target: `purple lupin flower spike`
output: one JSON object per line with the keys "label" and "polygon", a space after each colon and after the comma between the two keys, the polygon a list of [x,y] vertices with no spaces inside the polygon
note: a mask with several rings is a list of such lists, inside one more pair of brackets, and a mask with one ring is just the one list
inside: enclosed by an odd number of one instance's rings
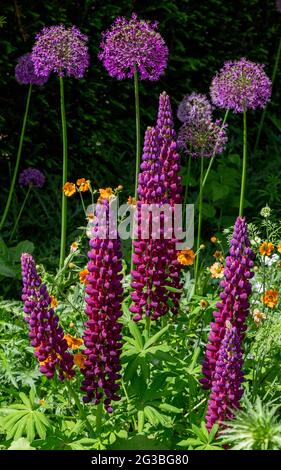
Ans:
{"label": "purple lupin flower spike", "polygon": [[[171,207],[171,216],[174,216],[174,205],[182,203],[182,179],[180,175],[180,156],[177,150],[176,137],[174,126],[172,111],[169,95],[165,92],[160,94],[157,124],[161,140],[162,146],[160,154],[160,160],[162,164],[162,171],[164,182],[166,203],[167,201]],[[176,245],[178,241],[173,230],[170,239],[165,239],[167,257],[168,273],[168,279],[166,285],[179,290],[182,288],[180,276],[182,267],[177,259],[177,254]],[[172,310],[173,314],[177,312],[181,294],[177,292],[168,291],[168,297],[173,305]],[[175,217],[172,217],[173,229],[175,229]]]}
{"label": "purple lupin flower spike", "polygon": [[85,324],[86,328],[83,337],[86,349],[82,352],[87,356],[84,364],[85,368],[82,371],[84,378],[81,389],[87,394],[83,397],[84,402],[97,404],[102,400],[108,413],[112,412],[111,402],[121,399],[118,394],[119,386],[118,381],[121,377],[119,373],[121,369],[120,358],[122,345],[121,340],[121,332],[122,326],[119,320],[122,314],[121,302],[123,297],[121,251],[120,240],[116,235],[116,227],[109,225],[110,211],[108,200],[102,200],[98,205],[96,211],[96,225],[93,230],[93,237],[89,243],[91,248],[88,254],[89,259],[86,292],[86,312],[88,319]]}
{"label": "purple lupin flower spike", "polygon": [[254,264],[253,259],[254,255],[251,249],[247,231],[247,225],[244,218],[238,217],[235,222],[229,255],[226,259],[224,273],[225,278],[219,283],[223,290],[220,294],[221,301],[216,304],[217,310],[213,312],[214,320],[211,324],[211,329],[208,340],[205,357],[202,370],[205,377],[200,381],[205,389],[211,388],[219,349],[223,338],[225,334],[225,324],[228,319],[237,329],[237,333],[242,342],[246,326],[245,322],[249,312],[249,296],[251,292],[251,285],[250,280],[254,274],[251,270]]}
{"label": "purple lupin flower spike", "polygon": [[49,75],[42,77],[37,75],[34,68],[34,65],[31,59],[31,53],[27,53],[19,58],[17,64],[15,68],[15,77],[18,83],[22,84],[42,86],[48,81]]}
{"label": "purple lupin flower spike", "polygon": [[22,294],[22,299],[24,302],[25,321],[29,324],[29,337],[31,341],[31,345],[35,348],[34,354],[37,358],[40,364],[40,370],[47,378],[52,379],[57,369],[59,380],[66,378],[71,379],[75,373],[73,369],[73,356],[67,351],[68,347],[63,330],[59,325],[59,319],[51,307],[51,298],[49,295],[45,284],[43,284],[37,272],[34,260],[31,254],[23,253],[21,259],[23,287]]}
{"label": "purple lupin flower spike", "polygon": [[243,379],[243,375],[242,370],[243,360],[241,348],[241,338],[236,327],[231,327],[230,323],[226,322],[225,332],[218,354],[213,379],[206,417],[206,428],[210,431],[215,423],[222,427],[225,421],[234,418],[234,410],[238,409],[240,405],[240,401],[243,394],[243,390],[241,386]]}
{"label": "purple lupin flower spike", "polygon": [[[132,318],[138,322],[144,314],[154,320],[167,313],[168,309],[166,284],[167,274],[167,255],[165,249],[166,245],[163,234],[163,224],[161,223],[159,233],[154,235],[151,230],[152,215],[150,212],[145,221],[141,220],[144,218],[143,208],[147,205],[152,204],[156,207],[161,208],[162,204],[168,199],[164,196],[166,192],[162,170],[162,163],[159,157],[160,153],[160,139],[158,130],[154,128],[148,128],[145,134],[144,147],[141,166],[141,170],[138,181],[138,193],[139,197],[136,214],[137,221],[136,225],[137,239],[133,241],[134,249],[133,260],[134,268],[132,271],[132,284],[133,291],[131,295],[133,301],[130,307],[130,311],[136,315]],[[144,222],[149,232],[145,238],[142,233],[143,222]],[[160,215],[162,222],[164,218]]]}
{"label": "purple lupin flower spike", "polygon": [[99,58],[102,61],[110,76],[115,77],[120,80],[133,77],[136,70],[141,80],[158,80],[166,68],[168,56],[168,49],[163,38],[157,31],[157,23],[138,19],[137,15],[134,12],[129,20],[123,17],[117,18],[109,30],[103,33]]}

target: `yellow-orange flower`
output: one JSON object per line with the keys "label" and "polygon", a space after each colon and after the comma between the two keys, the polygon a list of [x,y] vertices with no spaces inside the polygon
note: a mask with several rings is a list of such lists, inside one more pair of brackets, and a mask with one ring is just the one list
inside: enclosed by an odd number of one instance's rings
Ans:
{"label": "yellow-orange flower", "polygon": [[68,345],[68,347],[74,350],[79,348],[84,344],[83,339],[74,337],[68,333],[64,335],[64,339],[65,339]]}
{"label": "yellow-orange flower", "polygon": [[79,178],[76,183],[79,189],[79,191],[84,192],[88,191],[90,188],[90,180],[86,180],[85,178]]}
{"label": "yellow-orange flower", "polygon": [[113,188],[107,187],[109,188],[99,189],[99,191],[100,195],[99,200],[101,199],[105,199],[110,200],[114,193],[112,189]]}
{"label": "yellow-orange flower", "polygon": [[199,307],[200,305],[201,309],[205,310],[209,305],[208,301],[204,299],[201,299],[199,302]]}
{"label": "yellow-orange flower", "polygon": [[58,305],[58,300],[53,296],[51,296],[51,306],[52,308],[56,308]]}
{"label": "yellow-orange flower", "polygon": [[253,319],[257,327],[258,326],[262,323],[262,321],[266,319],[266,314],[258,309],[254,309],[253,314]]}
{"label": "yellow-orange flower", "polygon": [[89,273],[88,269],[86,267],[84,270],[80,271],[79,275],[80,283],[85,284],[87,284],[87,280],[86,277]]}
{"label": "yellow-orange flower", "polygon": [[45,399],[40,399],[39,402],[40,405],[44,405],[45,403]]}
{"label": "yellow-orange flower", "polygon": [[129,195],[127,202],[129,205],[136,206],[136,199],[134,197],[130,196]]}
{"label": "yellow-orange flower", "polygon": [[63,191],[66,197],[70,197],[75,194],[76,190],[76,187],[74,183],[68,182],[66,183],[65,183],[63,187]]}
{"label": "yellow-orange flower", "polygon": [[223,277],[224,275],[224,269],[223,265],[219,262],[215,262],[209,269],[211,273],[213,278],[219,279]]}
{"label": "yellow-orange flower", "polygon": [[274,246],[273,243],[264,241],[266,242],[264,242],[262,243],[259,248],[259,253],[260,251],[261,256],[266,256],[264,255],[270,256],[273,250],[274,250]]}
{"label": "yellow-orange flower", "polygon": [[[51,355],[50,355],[43,361],[39,361],[40,366],[46,365],[49,362],[53,359]],[[60,354],[58,353],[56,353],[56,357],[60,360],[62,360],[62,358]],[[38,348],[39,350],[40,345]]]}
{"label": "yellow-orange flower", "polygon": [[277,247],[277,251],[281,254],[281,243],[279,243]]}
{"label": "yellow-orange flower", "polygon": [[76,252],[78,248],[79,244],[77,242],[73,242],[71,245],[70,250],[72,252]]}
{"label": "yellow-orange flower", "polygon": [[218,239],[216,238],[218,237],[212,236],[210,239],[211,242],[215,244],[216,242],[217,244]]}
{"label": "yellow-orange flower", "polygon": [[177,260],[178,260],[180,264],[185,265],[183,266],[193,265],[195,258],[196,255],[195,254],[193,250],[189,249],[187,249],[180,251],[177,255]]}
{"label": "yellow-orange flower", "polygon": [[214,258],[220,261],[223,261],[224,258],[222,252],[220,251],[215,251],[213,255]]}
{"label": "yellow-orange flower", "polygon": [[84,369],[85,367],[85,361],[87,358],[87,356],[81,353],[77,353],[73,355],[74,364],[78,366],[80,369]]}
{"label": "yellow-orange flower", "polygon": [[270,308],[274,308],[277,305],[278,301],[278,291],[276,290],[270,289],[266,291],[261,297],[262,302]]}

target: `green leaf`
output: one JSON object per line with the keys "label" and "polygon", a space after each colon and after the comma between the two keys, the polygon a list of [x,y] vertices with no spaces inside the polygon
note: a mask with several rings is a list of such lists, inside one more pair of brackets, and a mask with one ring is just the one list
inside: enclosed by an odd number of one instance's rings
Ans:
{"label": "green leaf", "polygon": [[139,410],[138,413],[138,433],[142,433],[144,425],[145,417],[144,412],[143,410]]}
{"label": "green leaf", "polygon": [[12,254],[12,261],[13,263],[20,262],[20,258],[22,253],[33,253],[34,249],[34,244],[31,242],[27,240],[25,240],[15,245],[17,246],[10,249],[10,250]]}
{"label": "green leaf", "polygon": [[169,325],[167,325],[158,332],[150,338],[146,342],[144,346],[144,349],[147,349],[157,341],[164,335],[169,328]]}
{"label": "green leaf", "polygon": [[35,448],[31,446],[29,441],[25,438],[20,438],[13,441],[8,449],[9,450],[36,450]]}
{"label": "green leaf", "polygon": [[134,321],[130,321],[128,324],[129,329],[131,334],[135,339],[140,351],[143,347],[143,342],[142,337],[137,325]]}

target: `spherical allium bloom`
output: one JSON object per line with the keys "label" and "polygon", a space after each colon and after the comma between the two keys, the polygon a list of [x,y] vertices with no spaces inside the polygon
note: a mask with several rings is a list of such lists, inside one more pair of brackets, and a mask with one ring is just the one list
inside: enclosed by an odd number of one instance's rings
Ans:
{"label": "spherical allium bloom", "polygon": [[32,50],[32,59],[36,74],[42,77],[47,77],[52,71],[61,77],[66,76],[72,76],[78,79],[83,77],[89,65],[89,56],[87,44],[88,38],[80,32],[78,28],[74,26],[66,28],[63,24],[58,26],[44,27],[40,33],[36,35],[36,40]]}
{"label": "spherical allium bloom", "polygon": [[122,316],[121,303],[123,299],[121,249],[120,240],[116,234],[116,228],[112,220],[110,205],[106,198],[97,204],[95,222],[90,241],[90,245],[87,280],[86,285],[86,312],[88,319],[85,324],[85,329],[83,338],[86,349],[82,352],[86,357],[82,371],[84,378],[81,389],[87,394],[83,397],[84,402],[97,404],[102,400],[107,411],[112,412],[111,402],[121,399],[118,394],[119,386],[118,381],[121,377],[119,373],[121,369],[120,358],[122,345],[121,340],[121,334],[122,326],[118,319]]}
{"label": "spherical allium bloom", "polygon": [[103,33],[99,58],[102,61],[110,76],[115,77],[120,80],[133,77],[135,70],[139,73],[140,79],[145,80],[158,80],[166,68],[168,55],[168,49],[162,36],[156,31],[157,27],[157,23],[138,19],[135,12],[129,20],[123,17],[117,18],[109,30]]}
{"label": "spherical allium bloom", "polygon": [[276,0],[276,7],[277,11],[281,13],[281,0]]}
{"label": "spherical allium bloom", "polygon": [[39,170],[31,167],[22,171],[19,176],[19,184],[21,187],[30,186],[41,188],[44,186],[45,182],[45,177],[43,173]]}
{"label": "spherical allium bloom", "polygon": [[23,283],[22,298],[24,305],[25,320],[29,325],[29,337],[31,341],[31,345],[35,348],[34,354],[38,360],[40,365],[40,371],[48,378],[52,379],[57,369],[59,379],[70,378],[74,377],[73,362],[73,356],[67,351],[68,347],[67,341],[64,338],[64,334],[63,330],[59,325],[59,319],[51,305],[52,299],[48,293],[46,286],[42,281],[37,272],[34,260],[31,254],[23,253],[21,257],[22,277]]}
{"label": "spherical allium bloom", "polygon": [[253,259],[254,255],[250,247],[250,242],[247,231],[247,225],[244,218],[238,217],[235,224],[232,239],[230,243],[230,249],[229,256],[225,259],[224,278],[219,284],[223,289],[220,295],[220,300],[216,305],[217,309],[213,312],[214,320],[211,324],[211,329],[208,340],[205,357],[203,364],[203,370],[204,378],[200,380],[204,388],[210,388],[212,384],[217,359],[222,340],[225,334],[225,324],[228,319],[237,329],[238,334],[242,342],[246,326],[246,319],[249,313],[249,298],[252,288],[250,280],[254,274],[251,270],[254,265]]}
{"label": "spherical allium bloom", "polygon": [[180,121],[184,123],[188,122],[188,123],[204,121],[212,119],[212,107],[206,95],[193,92],[192,94],[186,95],[180,103],[177,112],[177,116]]}
{"label": "spherical allium bloom", "polygon": [[236,61],[227,61],[222,68],[213,79],[211,85],[210,92],[213,104],[221,108],[232,110],[235,112],[243,112],[249,109],[264,108],[269,100],[271,95],[271,82],[264,70],[264,65],[255,63],[244,58]]}
{"label": "spherical allium bloom", "polygon": [[241,339],[236,327],[231,327],[229,321],[226,326],[225,333],[219,351],[216,363],[208,407],[206,417],[206,426],[209,433],[216,422],[221,428],[224,422],[234,418],[233,412],[240,407],[240,401],[243,394],[243,390],[241,386],[243,379],[243,375],[242,370],[243,360],[241,348]]}
{"label": "spherical allium bloom", "polygon": [[27,53],[19,58],[17,64],[15,68],[15,77],[19,84],[26,84],[42,86],[48,81],[48,75],[43,77],[39,76],[35,73],[34,65],[31,59],[31,53]]}
{"label": "spherical allium bloom", "polygon": [[227,131],[226,133],[227,126],[226,124],[222,125],[221,119],[214,122],[210,120],[205,121],[201,120],[202,121],[186,123],[181,126],[178,136],[178,146],[184,150],[186,154],[190,155],[193,157],[207,157],[211,158],[215,155],[220,154],[224,151],[227,141]]}

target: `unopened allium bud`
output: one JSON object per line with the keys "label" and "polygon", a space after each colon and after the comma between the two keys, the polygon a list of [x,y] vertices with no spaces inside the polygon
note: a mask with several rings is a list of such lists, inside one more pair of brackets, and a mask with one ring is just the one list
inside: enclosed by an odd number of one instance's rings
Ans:
{"label": "unopened allium bud", "polygon": [[260,215],[265,218],[269,218],[271,213],[271,210],[269,206],[266,206],[262,208],[260,212]]}

